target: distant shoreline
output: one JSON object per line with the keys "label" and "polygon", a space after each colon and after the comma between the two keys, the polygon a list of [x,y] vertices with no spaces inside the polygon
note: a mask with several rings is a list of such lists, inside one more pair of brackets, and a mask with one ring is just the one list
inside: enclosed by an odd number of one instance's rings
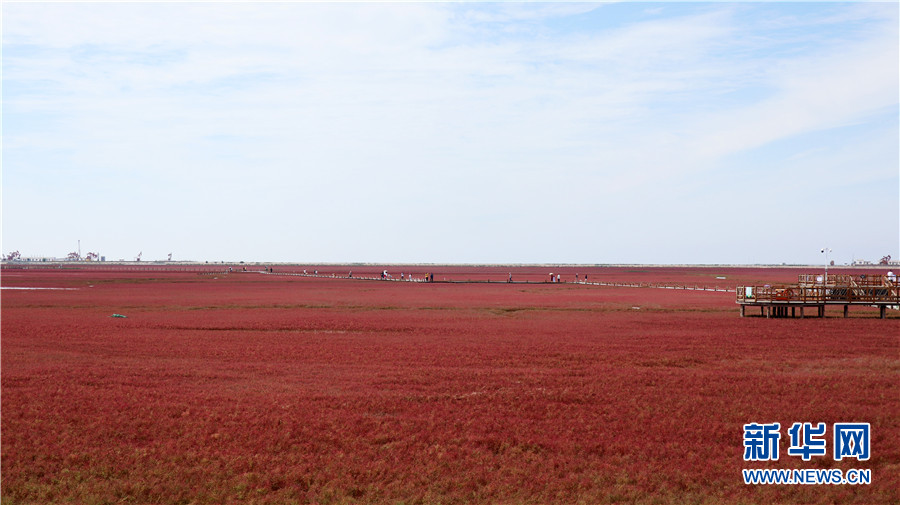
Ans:
{"label": "distant shoreline", "polygon": [[[4,267],[35,266],[83,266],[87,267],[102,266],[213,266],[217,265],[230,266],[240,265],[249,266],[322,266],[377,267],[381,266],[394,267],[400,266],[425,267],[518,268],[643,268],[749,268],[794,269],[798,268],[823,269],[826,265],[794,264],[659,264],[625,263],[594,264],[580,263],[419,263],[387,262],[383,263],[371,262],[277,262],[255,261],[217,261],[213,262],[197,261],[51,261],[11,261],[2,260],[0,264]],[[866,265],[829,265],[828,269],[883,269],[900,268],[900,265],[892,264],[887,265],[875,264]]]}

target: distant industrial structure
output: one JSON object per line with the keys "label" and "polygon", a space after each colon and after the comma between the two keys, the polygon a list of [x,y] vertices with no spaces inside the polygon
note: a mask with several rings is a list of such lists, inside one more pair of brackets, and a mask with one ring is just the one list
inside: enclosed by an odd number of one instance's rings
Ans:
{"label": "distant industrial structure", "polygon": [[[85,255],[82,255],[80,241],[79,239],[77,250],[69,253],[64,257],[48,256],[24,256],[17,250],[0,257],[3,263],[53,263],[76,262],[106,262],[107,258],[97,252],[89,252]],[[134,258],[133,262],[141,262],[143,254],[141,250]],[[161,261],[172,262],[173,253],[169,252],[166,260],[158,260]],[[126,262],[127,260],[119,258],[118,262]]]}
{"label": "distant industrial structure", "polygon": [[874,265],[883,266],[900,266],[900,260],[893,260],[891,255],[887,255],[882,257],[877,264],[873,262],[867,260],[855,259],[852,261],[851,266],[876,266]]}

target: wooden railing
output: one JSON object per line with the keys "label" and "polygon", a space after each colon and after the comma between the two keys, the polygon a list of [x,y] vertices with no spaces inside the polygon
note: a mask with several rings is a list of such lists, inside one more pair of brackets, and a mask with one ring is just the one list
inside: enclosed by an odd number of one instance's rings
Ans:
{"label": "wooden railing", "polygon": [[900,287],[893,285],[874,285],[839,286],[768,285],[760,286],[739,286],[736,291],[737,302],[747,304],[773,303],[824,304],[857,303],[866,303],[900,305]]}

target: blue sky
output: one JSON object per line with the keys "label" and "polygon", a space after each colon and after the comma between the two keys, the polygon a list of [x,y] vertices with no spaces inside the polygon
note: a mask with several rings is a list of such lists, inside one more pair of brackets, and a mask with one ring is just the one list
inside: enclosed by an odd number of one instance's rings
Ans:
{"label": "blue sky", "polygon": [[826,245],[837,263],[900,255],[900,134],[898,3],[641,3],[563,4],[399,3],[347,4],[263,3],[3,3],[2,67],[3,100],[2,253],[63,256],[78,245],[112,259],[165,258],[218,261],[584,263],[821,263]]}

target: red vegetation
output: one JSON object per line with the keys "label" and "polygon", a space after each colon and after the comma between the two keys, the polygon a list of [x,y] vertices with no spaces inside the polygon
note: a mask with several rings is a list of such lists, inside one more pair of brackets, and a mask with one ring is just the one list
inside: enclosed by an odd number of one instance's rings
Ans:
{"label": "red vegetation", "polygon": [[[867,309],[853,309],[851,318],[791,319],[739,318],[733,293],[543,284],[424,284],[236,273],[89,270],[4,270],[3,287],[63,287],[77,290],[4,290],[2,298],[2,503],[698,503],[897,503],[900,499],[900,317],[879,320]],[[778,421],[785,427],[794,422],[870,422],[872,427],[871,460],[834,462],[829,453],[810,462],[786,455],[787,432],[782,429],[782,458],[770,464],[743,462],[742,424]],[[572,269],[562,269],[564,280],[588,273],[590,280],[675,283],[730,287],[744,283],[793,281],[799,270],[667,268]],[[872,468],[871,486],[746,486],[740,468]],[[436,278],[506,281],[510,268],[389,267],[389,272],[434,273]],[[383,267],[312,267],[289,270],[358,275],[380,273]],[[542,281],[559,268],[512,269],[513,279]]]}

